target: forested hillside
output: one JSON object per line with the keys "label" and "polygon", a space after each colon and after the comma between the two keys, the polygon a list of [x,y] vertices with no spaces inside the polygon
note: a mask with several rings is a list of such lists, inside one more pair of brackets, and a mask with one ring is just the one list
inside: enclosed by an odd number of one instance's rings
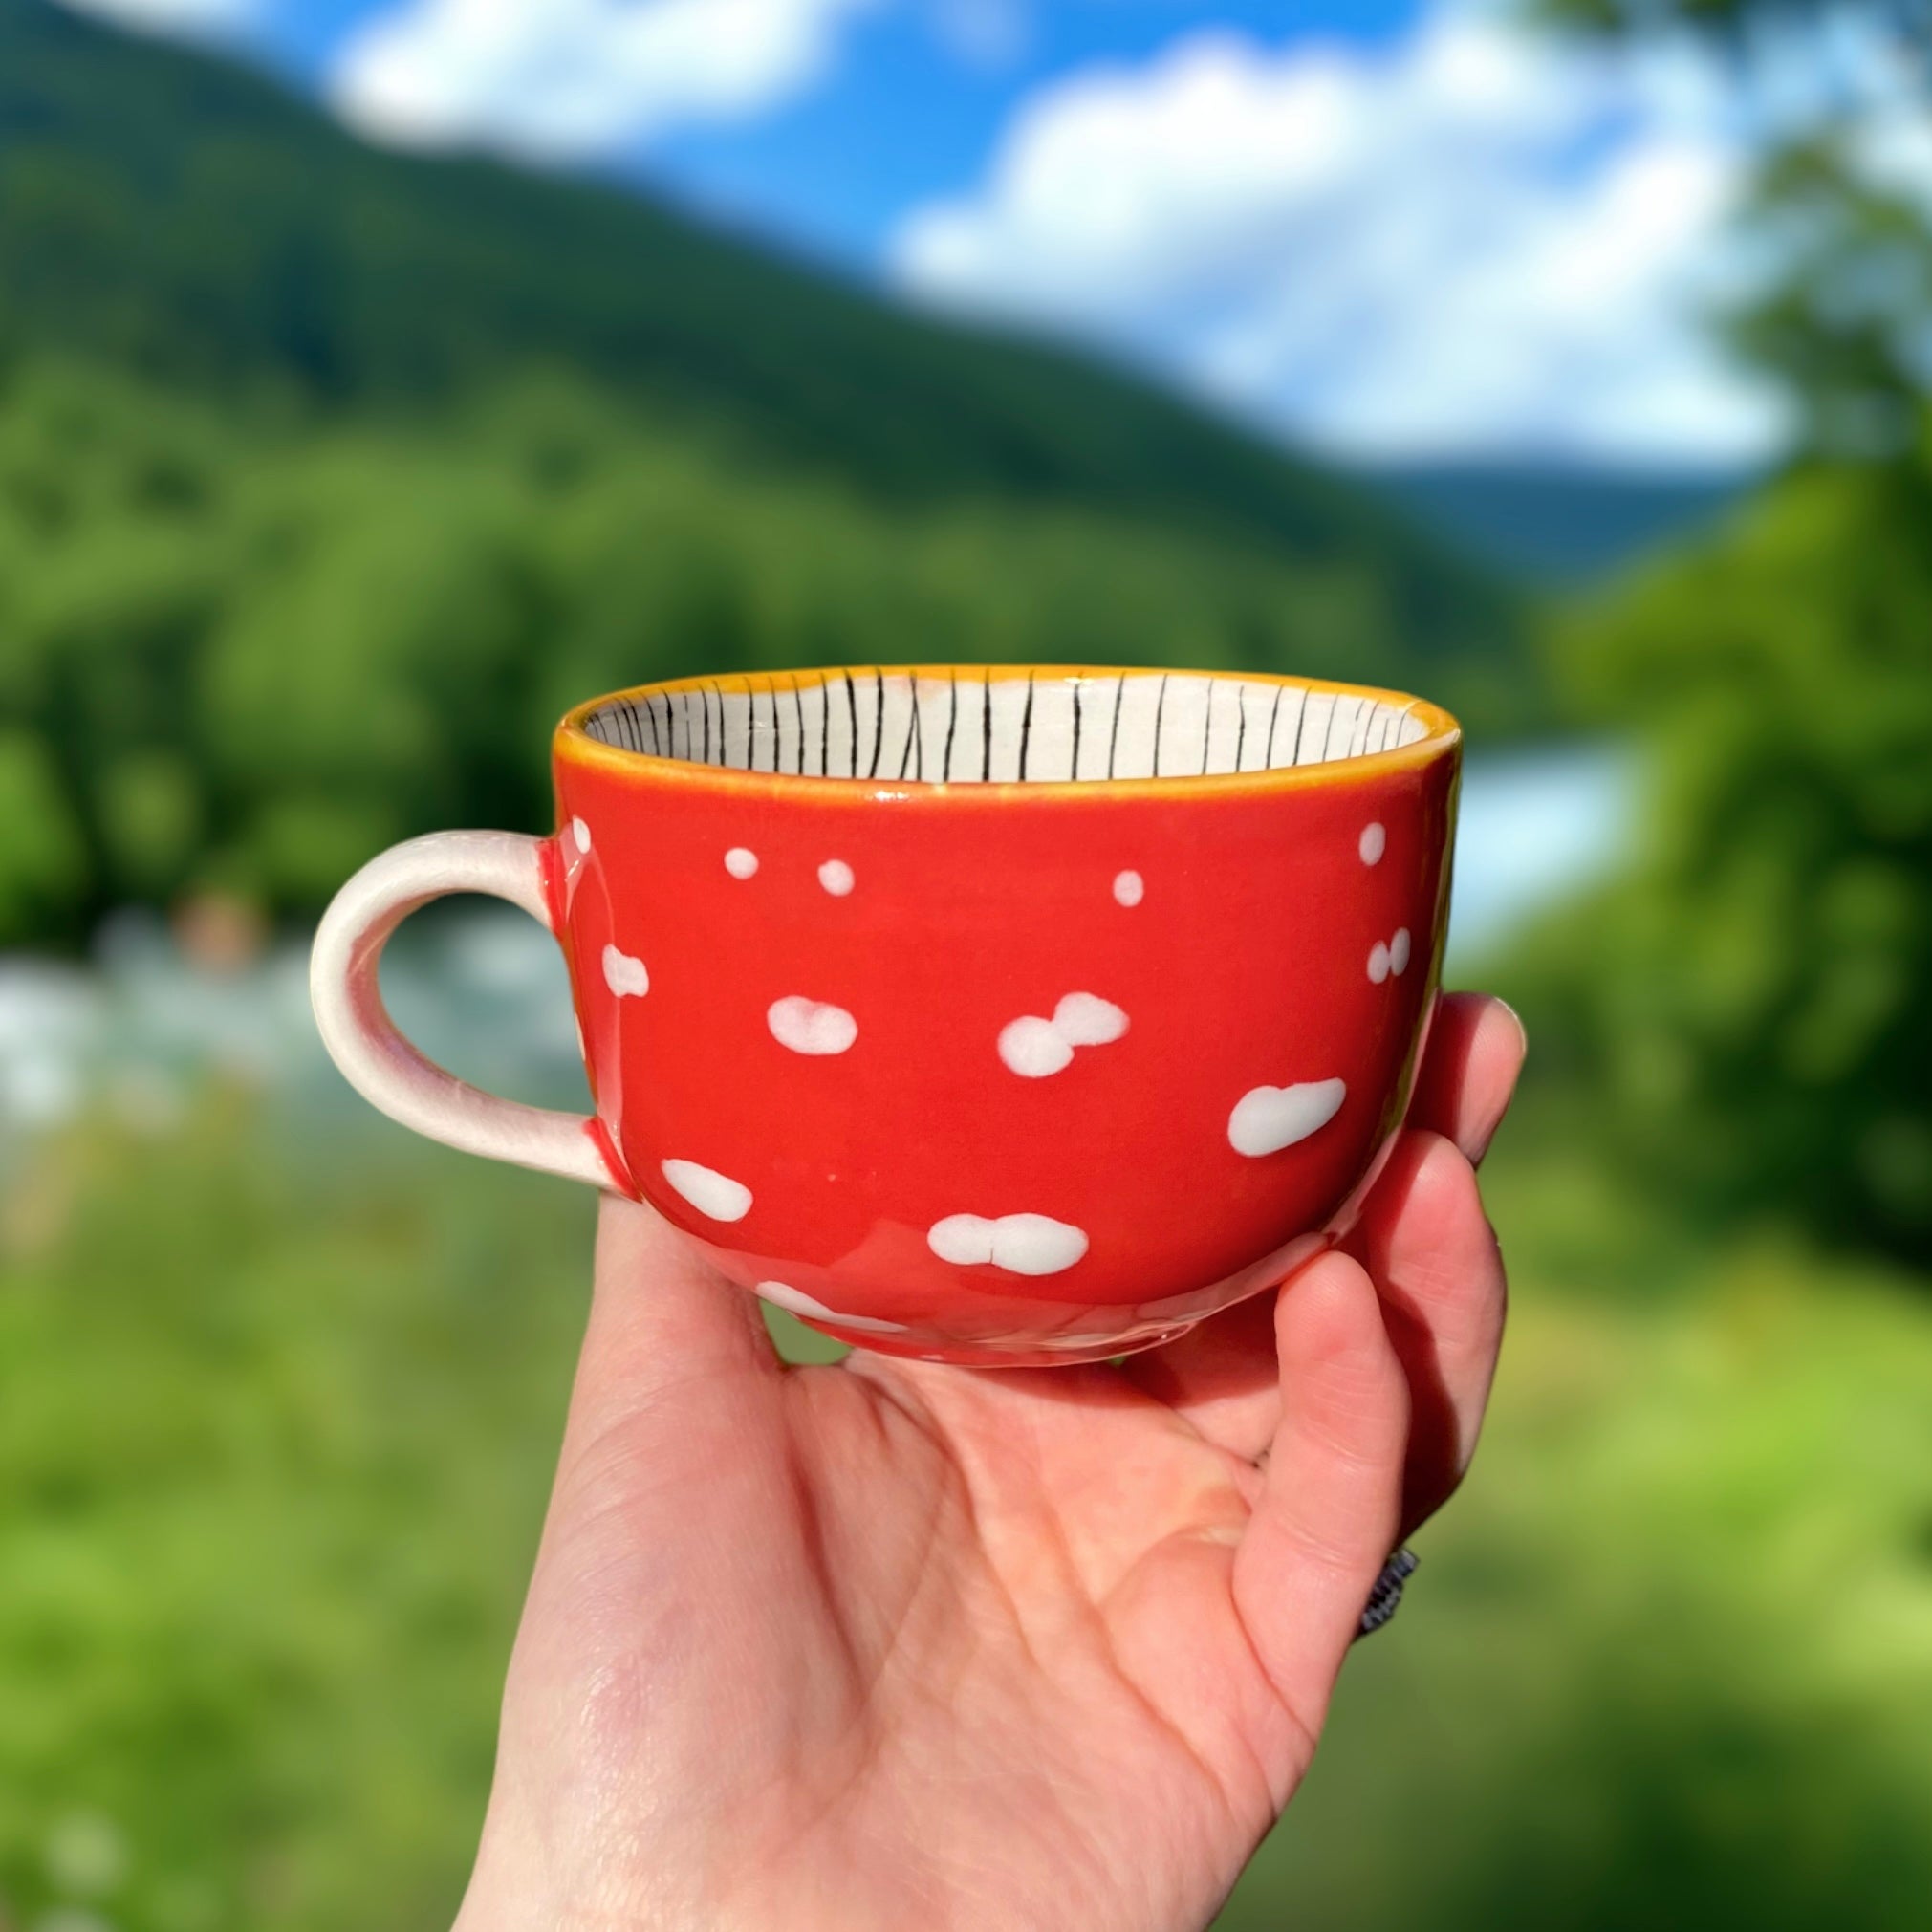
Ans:
{"label": "forested hillside", "polygon": [[1150,387],[1067,354],[921,319],[625,193],[480,163],[410,160],[370,150],[262,77],[190,53],[118,36],[37,0],[0,1],[0,341],[101,352],[160,378],[188,380],[230,398],[239,380],[289,384],[312,399],[420,407],[533,361],[566,367],[681,419],[863,483],[932,496],[988,492],[1126,509],[1316,554],[1343,550],[1380,568],[1414,596],[1424,629],[1450,635],[1477,615],[1485,590],[1357,486],[1284,455]]}
{"label": "forested hillside", "polygon": [[111,904],[215,885],[298,913],[381,841],[449,821],[533,823],[542,817],[547,723],[569,699],[696,665],[948,658],[1208,662],[1297,669],[1426,689],[1487,730],[1522,724],[1538,706],[1512,597],[1360,488],[1248,438],[1155,389],[1061,352],[922,320],[612,187],[369,151],[274,84],[205,55],[123,37],[35,0],[0,0],[0,801],[33,830],[0,857],[0,942],[81,934]]}

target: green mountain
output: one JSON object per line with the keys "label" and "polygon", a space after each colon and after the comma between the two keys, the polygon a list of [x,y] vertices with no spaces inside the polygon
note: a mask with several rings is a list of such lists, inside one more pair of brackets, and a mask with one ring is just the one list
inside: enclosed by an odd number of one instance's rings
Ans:
{"label": "green mountain", "polygon": [[1460,550],[1518,580],[1562,589],[1588,585],[1703,535],[1753,494],[1763,479],[1752,471],[1734,469],[1701,472],[1587,468],[1573,465],[1468,463],[1390,467],[1368,473],[1371,483]]}
{"label": "green mountain", "polygon": [[302,913],[381,842],[442,824],[542,822],[547,719],[592,691],[705,667],[923,659],[1161,662],[1296,670],[1425,690],[1484,732],[1520,727],[1539,715],[1515,596],[1361,485],[1285,454],[1145,383],[1061,350],[923,319],[623,191],[471,161],[428,161],[373,152],[271,81],[206,55],[119,35],[37,0],[0,0],[0,813],[24,835],[0,845],[0,939],[77,936],[113,904],[217,887]]}
{"label": "green mountain", "polygon": [[775,453],[894,491],[1056,498],[1140,513],[1319,554],[1345,549],[1406,588],[1423,629],[1485,598],[1479,576],[1435,554],[1375,499],[1144,384],[1067,353],[919,318],[623,192],[474,162],[404,159],[367,148],[268,80],[206,56],[116,35],[38,0],[0,0],[0,344],[46,341],[101,352],[156,376],[207,384],[284,380],[321,400],[418,407],[510,367],[546,358],[692,422],[726,426]]}

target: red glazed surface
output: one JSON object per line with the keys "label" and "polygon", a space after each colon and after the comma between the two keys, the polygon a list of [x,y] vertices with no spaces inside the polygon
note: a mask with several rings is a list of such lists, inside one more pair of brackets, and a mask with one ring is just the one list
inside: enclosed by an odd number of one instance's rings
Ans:
{"label": "red glazed surface", "polygon": [[[1440,966],[1460,748],[1453,721],[1420,705],[1432,735],[1404,749],[1274,771],[1114,782],[923,785],[756,773],[644,756],[592,740],[575,712],[557,734],[558,831],[548,883],[570,960],[600,1134],[623,1179],[743,1285],[791,1305],[838,1338],[892,1352],[981,1362],[1074,1361],[1145,1346],[1280,1278],[1295,1244],[1332,1232],[1400,1119]],[[1339,1080],[1346,1091],[1331,1118],[1277,1151],[1240,1152],[1229,1124],[1247,1096]],[[1090,994],[1126,1015],[1118,1037],[1056,1048],[1045,1031],[1068,994]],[[1288,1130],[1268,1096],[1248,1099],[1241,1139],[1264,1147]],[[1002,1057],[1002,1032],[1031,1015],[1020,1043],[1059,1069],[1028,1077]],[[670,1183],[666,1161],[724,1176],[750,1199],[699,1181],[707,1212]],[[1063,1031],[1085,1037],[1118,1024],[1077,1002]]]}

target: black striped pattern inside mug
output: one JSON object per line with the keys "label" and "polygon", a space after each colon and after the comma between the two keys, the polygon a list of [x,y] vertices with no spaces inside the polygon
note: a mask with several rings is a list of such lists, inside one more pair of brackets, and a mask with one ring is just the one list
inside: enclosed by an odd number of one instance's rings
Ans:
{"label": "black striped pattern inside mug", "polygon": [[1320,764],[1415,744],[1430,733],[1409,703],[1230,675],[1162,673],[1017,676],[964,669],[935,673],[883,670],[782,674],[749,683],[698,684],[609,700],[583,719],[592,738],[627,750],[737,770],[806,776],[942,782],[1096,780],[1221,774]]}

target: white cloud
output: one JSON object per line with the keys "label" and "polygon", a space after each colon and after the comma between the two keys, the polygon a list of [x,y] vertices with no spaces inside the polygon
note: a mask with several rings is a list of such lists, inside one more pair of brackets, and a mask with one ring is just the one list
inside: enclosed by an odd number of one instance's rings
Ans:
{"label": "white cloud", "polygon": [[354,32],[334,65],[329,92],[345,119],[373,138],[410,146],[489,145],[550,162],[590,159],[687,123],[740,120],[767,111],[807,89],[827,67],[841,31],[882,0],[408,0]]}
{"label": "white cloud", "polygon": [[1340,452],[1373,457],[1516,453],[1649,461],[1735,459],[1764,455],[1781,431],[1776,406],[1712,349],[1703,316],[1725,262],[1722,240],[1745,182],[1749,148],[1715,82],[1691,59],[1636,61],[1558,50],[1465,7],[1444,5],[1392,48],[1373,51],[1305,41],[1273,50],[1223,32],[1189,35],[1140,67],[1093,67],[1054,80],[1020,107],[974,192],[914,211],[896,235],[890,258],[901,284],[926,300],[1080,334],[1155,362],[1228,403]]}
{"label": "white cloud", "polygon": [[218,37],[250,24],[258,14],[256,0],[59,0],[70,11],[86,14],[136,31],[184,38]]}

